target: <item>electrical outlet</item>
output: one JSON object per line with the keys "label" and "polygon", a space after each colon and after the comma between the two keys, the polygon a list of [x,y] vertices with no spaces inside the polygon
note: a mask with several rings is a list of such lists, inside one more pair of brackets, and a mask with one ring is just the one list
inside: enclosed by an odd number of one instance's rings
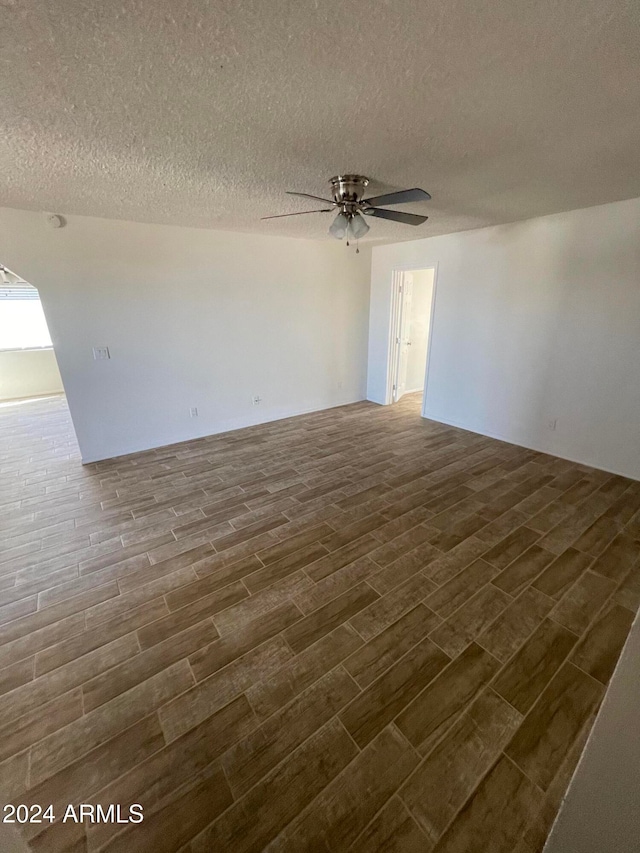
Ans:
{"label": "electrical outlet", "polygon": [[104,346],[100,347],[93,347],[93,356],[94,360],[106,360],[110,359],[110,355],[109,348]]}
{"label": "electrical outlet", "polygon": [[254,405],[258,405],[262,402],[262,398],[260,396],[256,395],[252,397],[252,404]]}
{"label": "electrical outlet", "polygon": [[549,430],[554,431],[556,430],[557,424],[557,419],[552,419],[548,421],[547,426]]}
{"label": "electrical outlet", "polygon": [[190,417],[195,418],[193,417],[198,417],[198,408],[194,406],[189,408]]}

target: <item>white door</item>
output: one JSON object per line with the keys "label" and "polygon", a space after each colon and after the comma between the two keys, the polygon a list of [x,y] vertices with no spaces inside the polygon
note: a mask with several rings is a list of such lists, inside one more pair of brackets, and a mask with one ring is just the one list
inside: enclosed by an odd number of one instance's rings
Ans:
{"label": "white door", "polygon": [[397,343],[398,347],[398,357],[397,361],[398,367],[394,395],[394,401],[398,401],[406,392],[407,384],[407,371],[411,340],[410,335],[411,331],[413,288],[413,277],[411,272],[404,272],[401,288],[399,335]]}

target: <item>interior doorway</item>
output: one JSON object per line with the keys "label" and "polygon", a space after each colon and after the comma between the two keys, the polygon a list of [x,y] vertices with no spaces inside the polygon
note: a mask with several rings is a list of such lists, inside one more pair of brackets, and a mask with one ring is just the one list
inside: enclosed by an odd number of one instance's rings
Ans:
{"label": "interior doorway", "polygon": [[401,270],[394,273],[393,307],[391,329],[391,355],[389,376],[390,390],[389,397],[392,403],[398,402],[404,395],[411,393],[424,395],[427,376],[435,290],[435,268],[426,268],[413,270]]}
{"label": "interior doorway", "polygon": [[0,402],[28,399],[63,394],[63,386],[47,324],[37,288],[0,263]]}

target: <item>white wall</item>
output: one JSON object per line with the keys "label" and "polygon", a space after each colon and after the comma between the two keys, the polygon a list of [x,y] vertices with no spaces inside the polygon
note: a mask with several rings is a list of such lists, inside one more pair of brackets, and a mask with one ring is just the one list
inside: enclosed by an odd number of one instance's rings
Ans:
{"label": "white wall", "polygon": [[[426,417],[640,479],[640,198],[491,228],[378,247],[373,249],[369,352],[368,399],[385,403],[392,270],[437,266],[435,305],[425,408]],[[549,422],[558,419],[555,432],[548,429]]]}
{"label": "white wall", "polygon": [[[39,289],[84,460],[96,460],[281,417],[359,400],[365,397],[370,254],[365,248],[359,255],[336,241],[318,242],[71,216],[63,229],[50,229],[41,214],[0,208],[0,255],[4,262]],[[92,360],[93,346],[108,346],[112,357],[107,361]],[[198,406],[199,418],[189,418],[189,407]],[[251,405],[252,395],[263,397],[260,406]]]}
{"label": "white wall", "polygon": [[14,399],[24,397],[33,397],[59,393],[63,391],[62,381],[53,349],[45,349],[0,351],[0,400]]}
{"label": "white wall", "polygon": [[414,270],[412,274],[413,282],[410,333],[411,346],[408,355],[406,385],[407,391],[422,391],[424,387],[426,368],[432,298],[433,276],[433,270]]}

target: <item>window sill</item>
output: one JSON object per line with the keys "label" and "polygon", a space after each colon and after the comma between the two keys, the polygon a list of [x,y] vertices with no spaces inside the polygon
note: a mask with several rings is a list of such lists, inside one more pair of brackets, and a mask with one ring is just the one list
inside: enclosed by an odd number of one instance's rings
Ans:
{"label": "window sill", "polygon": [[53,346],[44,346],[42,347],[26,347],[22,348],[16,347],[4,348],[0,348],[0,353],[25,352],[38,351],[53,350]]}

